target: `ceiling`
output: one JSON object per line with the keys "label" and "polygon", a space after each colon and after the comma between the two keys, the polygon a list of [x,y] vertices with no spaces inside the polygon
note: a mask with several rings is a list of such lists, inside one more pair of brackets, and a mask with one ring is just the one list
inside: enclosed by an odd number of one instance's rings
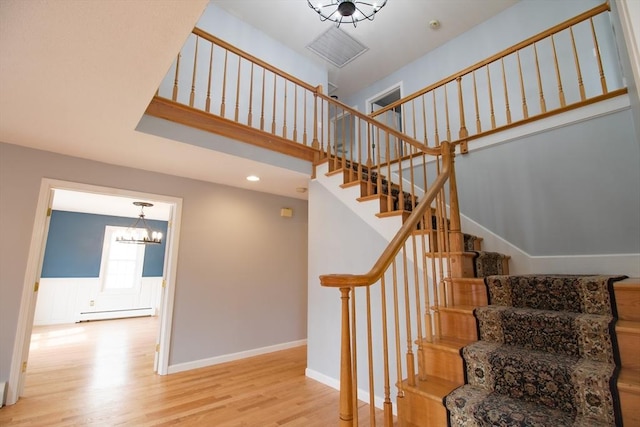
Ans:
{"label": "ceiling", "polygon": [[[0,0],[0,141],[102,162],[303,199],[308,197],[295,189],[307,186],[308,176],[257,162],[139,132],[135,128],[178,51],[208,4],[208,0],[172,0],[156,1]],[[371,49],[340,70],[320,60],[304,47],[332,24],[321,22],[304,0],[211,0],[215,5],[225,9],[290,47],[327,66],[331,82],[344,92],[344,87],[354,91],[394,71],[395,64],[407,63],[517,1],[512,0],[390,0],[373,22],[363,22],[356,28],[340,27]],[[439,19],[442,27],[436,31],[429,30],[428,21]],[[244,177],[254,174],[262,177],[258,183],[247,182]]]}
{"label": "ceiling", "polygon": [[[373,21],[360,21],[355,29],[352,24],[342,24],[339,28],[370,49],[341,69],[322,59],[305,47],[329,28],[336,25],[328,21],[321,22],[318,15],[309,7],[306,0],[211,0],[211,3],[234,15],[296,51],[326,67],[329,73],[329,82],[338,88],[332,93],[342,99],[366,87],[397,70],[398,64],[405,65],[419,58],[449,40],[459,35],[516,3],[519,0],[388,0],[384,8],[377,13]],[[432,29],[429,24],[433,19],[439,22],[438,29]],[[314,5],[321,1],[324,5],[330,0],[311,0]]]}

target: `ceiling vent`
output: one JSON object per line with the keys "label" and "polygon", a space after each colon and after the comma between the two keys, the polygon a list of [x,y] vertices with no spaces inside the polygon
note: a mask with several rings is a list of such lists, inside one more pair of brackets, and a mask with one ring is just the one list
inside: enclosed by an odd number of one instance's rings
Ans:
{"label": "ceiling vent", "polygon": [[332,26],[318,37],[306,47],[327,61],[339,68],[343,67],[367,51],[368,48],[339,28]]}

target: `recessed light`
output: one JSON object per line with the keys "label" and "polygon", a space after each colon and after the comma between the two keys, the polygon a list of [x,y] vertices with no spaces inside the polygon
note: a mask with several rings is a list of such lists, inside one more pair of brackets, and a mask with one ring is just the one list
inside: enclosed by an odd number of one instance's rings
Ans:
{"label": "recessed light", "polygon": [[260,179],[259,177],[254,175],[249,175],[251,176],[247,176],[246,178],[248,181],[255,182],[260,181]]}

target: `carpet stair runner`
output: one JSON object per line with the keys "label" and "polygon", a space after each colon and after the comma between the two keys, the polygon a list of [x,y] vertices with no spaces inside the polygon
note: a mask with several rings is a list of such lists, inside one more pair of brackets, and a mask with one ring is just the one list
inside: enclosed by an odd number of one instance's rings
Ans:
{"label": "carpet stair runner", "polygon": [[490,276],[485,279],[490,305],[475,309],[480,341],[464,347],[462,353],[466,369],[466,384],[450,393],[445,399],[451,426],[609,426],[622,425],[616,385],[619,363],[614,330],[616,312],[613,297],[613,282],[621,278],[598,276]]}

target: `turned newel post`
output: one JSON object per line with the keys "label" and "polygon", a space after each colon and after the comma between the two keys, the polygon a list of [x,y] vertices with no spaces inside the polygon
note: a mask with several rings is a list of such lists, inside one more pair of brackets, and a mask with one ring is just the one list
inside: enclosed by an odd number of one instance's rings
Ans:
{"label": "turned newel post", "polygon": [[353,426],[353,407],[352,384],[352,365],[350,329],[349,296],[351,289],[350,287],[340,288],[341,296],[341,346],[340,379],[340,427],[349,427]]}
{"label": "turned newel post", "polygon": [[449,228],[449,246],[451,254],[452,270],[450,273],[451,277],[467,277],[469,274],[469,268],[474,268],[469,264],[469,260],[463,255],[464,249],[464,239],[461,230],[460,214],[459,207],[455,166],[455,145],[446,142],[447,146],[443,147],[443,154],[444,162],[450,163],[449,190],[449,219],[450,223]]}

